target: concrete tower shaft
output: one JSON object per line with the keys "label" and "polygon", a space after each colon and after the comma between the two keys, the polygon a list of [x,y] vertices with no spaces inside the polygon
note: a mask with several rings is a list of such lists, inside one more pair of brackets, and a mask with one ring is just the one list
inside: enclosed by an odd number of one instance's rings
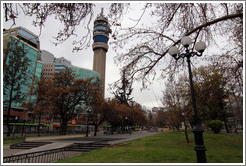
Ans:
{"label": "concrete tower shaft", "polygon": [[108,51],[108,47],[109,33],[111,33],[110,24],[109,26],[107,18],[103,15],[103,7],[100,15],[98,15],[94,22],[93,38],[93,42],[94,41],[92,46],[94,53],[93,66],[93,70],[99,73],[100,73],[100,77],[102,86],[102,93],[104,97],[105,91],[105,79],[106,61],[106,52]]}

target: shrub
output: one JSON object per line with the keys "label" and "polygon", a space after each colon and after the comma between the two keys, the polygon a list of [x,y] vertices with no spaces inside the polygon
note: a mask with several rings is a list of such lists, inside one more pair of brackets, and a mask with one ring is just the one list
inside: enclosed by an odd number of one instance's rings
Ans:
{"label": "shrub", "polygon": [[212,129],[211,130],[215,133],[219,133],[221,130],[223,126],[223,122],[220,120],[212,120],[208,123],[208,127]]}

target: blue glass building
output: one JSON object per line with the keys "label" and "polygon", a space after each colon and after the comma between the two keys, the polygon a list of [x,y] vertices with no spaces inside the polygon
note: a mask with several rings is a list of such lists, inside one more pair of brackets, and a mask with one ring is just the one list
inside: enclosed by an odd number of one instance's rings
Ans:
{"label": "blue glass building", "polygon": [[[28,30],[22,27],[19,27],[4,31],[3,38],[4,38],[3,43],[4,49],[6,49],[11,46],[11,42],[13,42],[17,41],[19,45],[23,45],[26,53],[26,57],[30,60],[26,73],[27,78],[21,81],[25,83],[23,83],[20,90],[22,94],[26,97],[26,99],[23,103],[27,103],[31,101],[32,91],[34,87],[35,81],[36,79],[40,79],[41,75],[42,67],[42,63],[38,62],[40,50],[39,47],[39,41],[38,36],[34,34]],[[13,102],[12,107],[22,107],[22,103],[14,103]],[[10,56],[12,55],[4,55],[5,59],[6,59],[5,63],[8,63],[8,58],[12,57]],[[3,99],[4,101],[8,100],[9,96],[8,95],[10,94],[6,94]]]}

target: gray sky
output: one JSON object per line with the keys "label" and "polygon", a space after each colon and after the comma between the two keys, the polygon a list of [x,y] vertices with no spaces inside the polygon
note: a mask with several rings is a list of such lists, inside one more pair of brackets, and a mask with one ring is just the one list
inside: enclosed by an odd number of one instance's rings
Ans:
{"label": "gray sky", "polygon": [[[72,62],[73,65],[80,67],[86,68],[92,70],[93,64],[93,51],[91,46],[84,50],[78,52],[72,53],[73,46],[72,43],[75,40],[79,40],[81,36],[78,35],[78,38],[71,38],[63,43],[56,46],[50,41],[54,41],[53,36],[56,36],[59,30],[63,29],[63,25],[57,20],[56,21],[52,15],[46,20],[45,25],[42,29],[42,33],[40,37],[41,50],[46,50],[54,54],[55,57],[64,57]],[[146,89],[142,91],[140,90],[142,86],[141,83],[134,83],[133,86],[134,89],[132,95],[135,101],[146,107],[150,109],[153,107],[158,107],[162,106],[160,100],[162,96],[162,92],[164,89],[164,79],[155,79],[150,86]],[[109,87],[108,84],[111,84],[120,78],[119,71],[120,66],[117,66],[114,62],[114,58],[117,54],[112,48],[110,44],[109,45],[109,49],[107,53],[106,66],[105,98],[111,98],[114,96],[108,91]],[[137,23],[130,20],[133,19],[137,19],[142,13],[138,10],[142,8],[141,7],[140,2],[135,2],[128,11],[124,17],[120,22],[122,26],[117,28],[124,28],[133,26]],[[214,43],[210,43],[209,47],[204,52],[204,57],[213,56],[214,54],[218,54],[225,53],[226,50],[223,50],[224,46],[220,46],[226,44],[226,40],[221,37],[218,37],[216,42],[219,46]],[[34,33],[38,35],[39,33],[39,28],[32,25],[32,21],[36,19],[21,15],[17,18],[15,27],[21,26],[26,28]],[[93,22],[96,17],[101,11],[101,7],[104,7],[104,14],[107,15],[108,13],[108,4],[104,3],[97,3],[93,2],[97,5],[94,11],[94,17],[90,25],[91,30],[93,27]],[[144,13],[142,20],[144,20],[138,24],[141,25],[144,23],[146,25],[150,25],[155,22],[155,18],[148,15],[148,13]],[[205,65],[205,64],[202,58],[196,58],[194,57],[192,61],[199,65]],[[77,26],[76,31],[77,34],[81,34],[85,33],[83,30],[83,22],[81,25]],[[11,28],[11,22],[5,23],[3,20],[3,28]],[[117,52],[124,52],[127,47],[128,49],[131,44],[132,43],[128,43],[122,50],[117,50]],[[111,42],[113,41],[112,36],[109,40],[109,44]],[[157,71],[157,75],[161,73]],[[91,38],[91,45],[93,41]]]}
{"label": "gray sky", "polygon": [[[64,57],[72,62],[73,65],[93,70],[92,69],[93,65],[93,55],[92,46],[86,49],[78,52],[72,53],[72,47],[73,49],[72,41],[77,39],[76,38],[72,38],[68,40],[61,44],[55,45],[50,41],[55,41],[52,36],[56,36],[57,32],[62,29],[62,25],[59,21],[54,19],[54,17],[49,17],[45,23],[45,27],[42,28],[42,32],[40,38],[41,50],[46,50],[52,53],[56,57]],[[146,90],[140,91],[141,85],[140,83],[134,83],[133,87],[134,89],[132,95],[135,101],[146,107],[150,109],[156,106],[162,106],[160,100],[162,92],[163,83],[160,81],[156,81]],[[120,78],[119,73],[120,73],[119,68],[114,62],[113,58],[117,55],[116,54],[109,44],[109,49],[107,53],[106,66],[106,72],[105,95],[106,98],[110,97],[111,98],[113,97],[107,89],[110,87],[107,85],[112,83]],[[38,35],[39,33],[39,28],[32,25],[32,21],[31,17],[24,16],[20,14],[16,20],[16,24],[14,27],[22,26],[29,30]],[[123,28],[124,27],[136,24],[130,21],[128,17],[134,18],[132,17],[139,15],[139,11],[138,13],[135,7],[121,22]],[[104,14],[107,15],[108,11],[106,4],[96,3],[96,9],[94,12],[94,16],[93,20],[94,20],[97,15],[101,12],[101,7],[104,7]],[[11,27],[11,22],[3,22],[3,28],[7,28]],[[86,33],[81,29],[77,26],[76,33]],[[146,15],[144,20],[148,21],[150,19]],[[93,21],[92,21],[90,26],[93,27]],[[108,41],[112,41],[112,38]],[[92,45],[93,40],[91,40]]]}

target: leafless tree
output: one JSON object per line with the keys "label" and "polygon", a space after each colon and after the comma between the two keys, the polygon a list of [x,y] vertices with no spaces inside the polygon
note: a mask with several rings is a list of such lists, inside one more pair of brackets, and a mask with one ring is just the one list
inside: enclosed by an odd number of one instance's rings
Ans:
{"label": "leafless tree", "polygon": [[63,42],[72,36],[77,36],[75,29],[82,23],[83,28],[85,29],[85,33],[82,35],[78,41],[74,41],[73,44],[75,45],[74,50],[79,50],[87,47],[90,45],[91,37],[91,31],[89,25],[91,22],[93,14],[93,10],[94,4],[90,3],[16,3],[10,2],[12,3],[4,3],[3,5],[5,22],[10,21],[15,25],[17,18],[18,20],[18,15],[22,12],[27,16],[34,16],[35,20],[33,21],[33,25],[40,28],[40,35],[42,30],[45,25],[45,23],[48,17],[53,16],[60,21],[64,25],[63,29],[59,31],[55,37],[56,41],[54,44],[58,44]]}
{"label": "leafless tree", "polygon": [[[127,66],[132,79],[142,82],[144,88],[149,85],[156,76],[158,71],[162,71],[162,78],[170,72],[172,74],[174,70],[180,69],[179,66],[183,64],[183,61],[177,62],[169,58],[167,55],[169,47],[176,45],[182,50],[183,49],[179,42],[181,38],[188,35],[192,38],[194,43],[199,40],[202,40],[206,41],[208,46],[216,43],[216,37],[223,37],[231,46],[233,50],[238,50],[237,55],[235,55],[230,52],[229,56],[242,56],[242,43],[243,11],[243,4],[237,3],[223,3],[219,4],[207,3],[155,3],[153,4],[145,4],[142,10],[153,18],[152,22],[145,26],[137,26],[124,29],[118,32],[117,40],[114,41],[116,51],[123,52],[119,49],[124,48],[125,52],[119,53],[115,60],[117,63],[124,64],[123,68]],[[127,48],[126,44],[131,41],[135,41]],[[230,62],[228,62],[229,66],[234,69],[238,66],[230,66]],[[227,47],[223,49],[227,50]]]}
{"label": "leafless tree", "polygon": [[[161,78],[169,74],[173,74],[176,69],[182,69],[178,67],[184,64],[181,61],[177,63],[167,55],[169,47],[176,45],[182,50],[182,46],[180,44],[180,40],[183,36],[188,35],[192,38],[194,43],[199,40],[205,40],[208,46],[218,44],[217,38],[222,36],[227,45],[222,49],[227,50],[227,54],[219,55],[222,60],[220,65],[224,67],[228,74],[233,76],[238,85],[242,85],[242,78],[240,74],[242,70],[243,54],[242,55],[243,45],[242,37],[243,31],[243,3],[138,3],[110,3],[108,17],[113,31],[112,36],[115,41],[111,42],[118,53],[115,59],[116,63],[122,64],[122,69],[127,67],[129,75],[129,79],[141,81],[144,89],[156,78],[157,74],[161,70]],[[49,16],[54,16],[64,24],[64,29],[59,31],[55,38],[57,44],[65,41],[72,36],[76,35],[75,30],[82,22],[87,33],[80,36],[78,41],[74,41],[74,50],[80,50],[89,46],[92,32],[89,27],[94,11],[95,4],[87,3],[25,3],[21,4],[17,3],[3,3],[5,21],[12,21],[14,25],[20,11],[24,12],[26,16],[35,16],[36,20],[33,22],[35,26],[43,27],[46,20]],[[135,21],[135,25],[124,29],[120,28],[122,20],[131,9],[142,7],[139,17],[131,20]],[[144,20],[145,16],[149,16],[152,20]],[[206,55],[207,61],[210,56]],[[215,62],[213,55],[210,55]]]}

